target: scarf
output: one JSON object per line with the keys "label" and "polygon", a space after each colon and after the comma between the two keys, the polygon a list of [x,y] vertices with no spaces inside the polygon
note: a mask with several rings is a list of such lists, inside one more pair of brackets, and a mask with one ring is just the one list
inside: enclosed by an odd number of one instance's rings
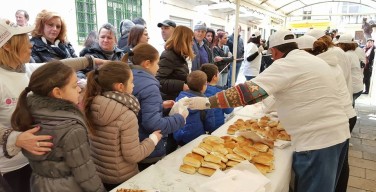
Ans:
{"label": "scarf", "polygon": [[107,91],[101,94],[103,95],[103,96],[116,101],[126,106],[130,109],[137,115],[140,110],[140,105],[137,98],[134,96],[130,94],[118,92],[116,91]]}

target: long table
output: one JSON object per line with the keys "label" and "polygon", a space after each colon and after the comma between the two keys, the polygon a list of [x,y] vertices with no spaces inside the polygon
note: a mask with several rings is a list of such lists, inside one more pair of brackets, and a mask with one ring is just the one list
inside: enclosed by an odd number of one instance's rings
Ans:
{"label": "long table", "polygon": [[[191,175],[179,171],[179,168],[182,163],[183,157],[199,144],[206,135],[202,135],[189,143],[181,147],[158,162],[131,178],[114,189],[110,192],[115,192],[119,188],[144,189],[151,189],[158,190],[161,192],[190,192],[194,191],[193,187],[203,183],[203,182],[208,181],[209,177],[204,176],[198,173]],[[291,173],[292,153],[292,147],[288,147],[283,149],[276,148],[274,149],[275,163],[275,170],[265,176],[271,180],[264,191],[271,192],[285,192],[289,191],[289,186]],[[250,118],[240,115],[236,115],[228,121],[214,132],[213,131],[212,135],[220,136],[227,135],[227,128],[238,119],[241,118],[245,120]]]}

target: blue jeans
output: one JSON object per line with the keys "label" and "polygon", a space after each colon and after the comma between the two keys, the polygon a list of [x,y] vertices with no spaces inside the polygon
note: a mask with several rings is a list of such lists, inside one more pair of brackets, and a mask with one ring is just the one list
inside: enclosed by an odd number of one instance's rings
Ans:
{"label": "blue jeans", "polygon": [[349,141],[350,140],[346,140],[345,142],[329,147],[317,150],[297,152],[293,152],[293,162],[292,166],[295,173],[295,183],[294,192],[334,192],[346,155],[348,149]]}
{"label": "blue jeans", "polygon": [[222,72],[219,76],[219,82],[218,80],[217,85],[222,86],[220,87],[225,87],[227,84],[228,76],[228,72]]}
{"label": "blue jeans", "polygon": [[245,76],[246,80],[248,81],[256,77],[254,76]]}

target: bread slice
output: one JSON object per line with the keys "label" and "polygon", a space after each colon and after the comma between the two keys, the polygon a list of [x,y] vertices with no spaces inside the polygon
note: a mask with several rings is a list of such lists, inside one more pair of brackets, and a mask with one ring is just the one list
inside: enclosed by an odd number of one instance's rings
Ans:
{"label": "bread slice", "polygon": [[206,176],[212,176],[215,172],[217,170],[205,167],[201,167],[198,169],[198,173],[199,173]]}
{"label": "bread slice", "polygon": [[183,158],[183,163],[197,168],[201,166],[201,162],[198,160],[192,157],[186,156]]}
{"label": "bread slice", "polygon": [[195,174],[197,170],[195,167],[185,164],[182,164],[179,169],[180,171],[186,173],[191,174]]}

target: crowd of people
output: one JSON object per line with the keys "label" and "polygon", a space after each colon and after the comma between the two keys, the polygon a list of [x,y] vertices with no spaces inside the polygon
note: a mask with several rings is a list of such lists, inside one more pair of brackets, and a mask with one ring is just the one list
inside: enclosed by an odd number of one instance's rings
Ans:
{"label": "crowd of people", "polygon": [[[195,24],[193,28],[177,25],[173,20],[165,20],[155,25],[161,29],[162,45],[149,45],[148,27],[142,18],[126,19],[120,22],[119,37],[115,27],[109,23],[102,24],[98,31],[91,31],[78,55],[67,38],[67,25],[59,14],[45,9],[37,14],[34,25],[28,24],[29,16],[25,10],[17,10],[16,15],[16,24],[1,18],[0,25],[7,35],[0,34],[0,76],[2,80],[0,84],[0,140],[2,145],[0,157],[0,191],[12,192],[45,191],[109,191],[172,152],[203,134],[210,134],[223,124],[227,115],[232,113],[235,107],[257,103],[270,96],[275,96],[280,121],[291,136],[294,150],[292,168],[295,173],[294,191],[346,191],[349,174],[348,151],[350,134],[356,123],[355,100],[363,93],[369,93],[375,51],[372,39],[368,39],[364,50],[359,47],[351,34],[343,34],[332,37],[323,30],[311,29],[304,36],[297,38],[288,30],[280,30],[271,35],[267,43],[262,39],[260,31],[254,30],[246,42],[240,35],[236,36],[220,29],[215,31],[201,21]],[[236,71],[235,81],[242,75],[246,80],[236,85],[231,81],[232,70]],[[183,110],[170,110],[178,103],[184,103]],[[233,54],[235,37],[237,40],[236,54]],[[241,27],[234,26],[233,30],[241,31]]]}

